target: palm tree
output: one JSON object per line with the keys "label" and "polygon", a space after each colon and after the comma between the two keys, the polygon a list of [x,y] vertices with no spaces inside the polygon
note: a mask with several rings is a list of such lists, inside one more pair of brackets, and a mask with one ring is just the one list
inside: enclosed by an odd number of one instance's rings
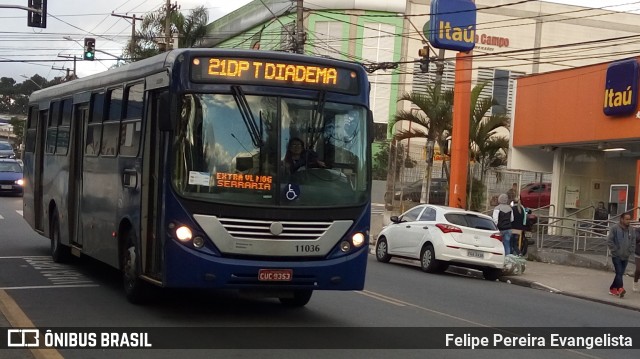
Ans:
{"label": "palm tree", "polygon": [[447,99],[452,98],[452,94],[444,93],[438,88],[429,86],[425,93],[413,92],[403,94],[398,101],[409,101],[418,108],[418,112],[401,110],[392,118],[391,127],[402,120],[419,126],[413,126],[408,130],[401,130],[394,135],[394,139],[398,141],[413,138],[426,138],[427,142],[427,167],[425,173],[425,179],[421,199],[421,203],[427,203],[429,199],[429,191],[433,161],[433,152],[434,146],[437,140],[441,140],[443,134],[451,129],[451,106]]}
{"label": "palm tree", "polygon": [[[133,52],[131,52],[131,42],[124,51],[125,56],[130,58],[135,61],[156,55],[164,51],[160,43],[164,43],[166,12],[160,10],[144,17],[140,30],[137,33],[136,38],[131,40],[134,41],[133,48]],[[186,16],[176,10],[171,13],[171,33],[172,37],[178,36],[178,48],[195,47],[201,45],[207,33],[208,13],[204,6],[200,6],[191,10]]]}
{"label": "palm tree", "polygon": [[487,117],[487,113],[499,103],[492,98],[481,98],[480,95],[487,83],[483,83],[475,86],[471,93],[471,103],[472,109],[470,123],[470,159],[480,165],[481,174],[480,181],[484,183],[486,171],[491,167],[498,167],[506,164],[506,155],[508,150],[509,142],[508,137],[501,135],[497,135],[497,129],[502,128],[509,129],[510,118],[505,114],[493,112],[492,115]]}
{"label": "palm tree", "polygon": [[[479,183],[484,184],[486,171],[490,168],[505,165],[509,142],[506,136],[497,135],[497,129],[502,128],[508,129],[509,119],[506,115],[495,113],[487,118],[487,113],[498,103],[492,98],[483,98],[479,96],[487,84],[485,83],[474,86],[471,94],[470,131],[469,139],[470,159],[481,166],[481,177]],[[408,100],[421,110],[417,113],[405,111],[399,111],[392,120],[392,126],[401,121],[408,121],[421,126],[417,128],[413,127],[409,130],[402,130],[395,135],[394,139],[399,140],[411,138],[427,138],[427,148],[433,148],[434,140],[442,148],[446,147],[448,139],[452,132],[453,90],[448,90],[441,93],[437,88],[428,86],[426,93],[406,93],[398,101]],[[425,188],[427,198],[420,199],[423,203],[428,201],[428,190],[432,165],[432,161],[428,161],[425,176],[426,181]],[[447,178],[450,176],[443,158],[443,166]],[[426,158],[431,159],[429,153]],[[473,187],[469,186],[470,192]]]}

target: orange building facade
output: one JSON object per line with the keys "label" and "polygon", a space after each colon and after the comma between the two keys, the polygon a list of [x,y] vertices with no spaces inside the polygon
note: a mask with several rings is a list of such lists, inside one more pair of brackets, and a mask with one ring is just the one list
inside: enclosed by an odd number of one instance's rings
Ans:
{"label": "orange building facade", "polygon": [[[616,76],[623,84],[612,90],[614,70],[610,70],[612,63],[605,63],[529,76],[518,79],[514,114],[511,126],[511,142],[508,167],[513,169],[552,173],[551,212],[558,217],[574,216],[578,218],[587,218],[593,215],[592,208],[602,201],[610,210],[610,215],[615,216],[625,211],[637,208],[640,171],[640,113],[638,109],[638,65],[640,57],[626,60],[625,65],[635,70]],[[605,107],[608,111],[626,105],[625,113],[620,115],[605,115]]]}

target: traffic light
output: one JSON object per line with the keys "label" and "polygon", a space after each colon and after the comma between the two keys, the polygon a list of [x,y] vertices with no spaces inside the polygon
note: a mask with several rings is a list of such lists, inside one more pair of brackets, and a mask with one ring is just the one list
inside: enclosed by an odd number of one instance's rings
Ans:
{"label": "traffic light", "polygon": [[422,73],[427,73],[429,69],[429,63],[430,59],[429,58],[430,50],[428,46],[423,46],[423,48],[419,49],[419,56],[422,58],[419,60],[420,64],[420,69]]}
{"label": "traffic light", "polygon": [[93,61],[95,58],[95,39],[93,38],[85,38],[84,41],[84,60],[88,60]]}
{"label": "traffic light", "polygon": [[[46,20],[47,0],[28,0],[28,27],[46,28]],[[35,12],[30,10],[38,10],[41,12]]]}

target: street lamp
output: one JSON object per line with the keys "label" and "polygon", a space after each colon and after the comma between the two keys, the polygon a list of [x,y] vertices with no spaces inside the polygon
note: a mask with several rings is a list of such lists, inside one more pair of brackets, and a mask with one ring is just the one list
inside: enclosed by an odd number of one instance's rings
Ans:
{"label": "street lamp", "polygon": [[23,74],[24,75],[19,75],[22,77],[30,81],[36,85],[40,89],[44,88],[39,84],[30,78]]}

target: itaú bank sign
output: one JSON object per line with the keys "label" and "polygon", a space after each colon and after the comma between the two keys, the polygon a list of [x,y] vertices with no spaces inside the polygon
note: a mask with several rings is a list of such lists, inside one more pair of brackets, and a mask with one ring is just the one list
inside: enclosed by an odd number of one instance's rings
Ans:
{"label": "ita\u00fa bank sign", "polygon": [[637,109],[639,65],[636,59],[629,59],[612,62],[607,69],[604,93],[604,103],[603,110],[605,115],[610,116],[621,116],[633,114]]}
{"label": "ita\u00fa bank sign", "polygon": [[430,42],[434,47],[439,48],[465,52],[471,51],[474,48],[476,40],[476,7],[474,3],[468,0],[435,0],[431,2],[428,37]]}

